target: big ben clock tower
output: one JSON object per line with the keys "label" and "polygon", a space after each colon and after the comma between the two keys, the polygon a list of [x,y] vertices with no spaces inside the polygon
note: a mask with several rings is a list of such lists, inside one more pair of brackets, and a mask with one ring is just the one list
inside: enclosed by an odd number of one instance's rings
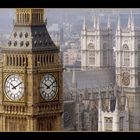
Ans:
{"label": "big ben clock tower", "polygon": [[17,8],[16,11],[16,18],[13,30],[8,42],[7,46],[2,46],[2,58],[0,62],[0,131],[61,131],[61,116],[63,112],[63,104],[62,89],[63,85],[62,72],[62,65],[60,60],[60,56],[59,47],[56,46],[50,37],[46,28],[44,20],[44,9],[36,8],[31,9],[29,8]]}

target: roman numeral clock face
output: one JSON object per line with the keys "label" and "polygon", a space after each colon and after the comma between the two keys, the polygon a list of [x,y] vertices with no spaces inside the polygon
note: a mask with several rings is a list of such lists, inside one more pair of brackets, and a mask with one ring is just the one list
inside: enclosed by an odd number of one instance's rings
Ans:
{"label": "roman numeral clock face", "polygon": [[19,76],[17,75],[13,75],[9,76],[6,80],[5,85],[5,93],[8,98],[12,100],[17,100],[21,99],[22,95],[23,97],[24,90],[24,86],[23,82]]}
{"label": "roman numeral clock face", "polygon": [[42,97],[43,98],[47,101],[48,101],[52,100],[55,96],[57,92],[57,86],[56,88],[57,85],[56,80],[54,76],[50,74],[46,74],[42,79],[40,83],[40,93]]}

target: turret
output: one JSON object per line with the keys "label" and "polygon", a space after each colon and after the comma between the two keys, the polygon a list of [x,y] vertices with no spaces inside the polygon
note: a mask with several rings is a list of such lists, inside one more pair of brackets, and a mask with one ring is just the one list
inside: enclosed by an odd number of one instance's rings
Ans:
{"label": "turret", "polygon": [[121,28],[120,23],[120,15],[118,15],[117,20],[117,31],[120,31]]}
{"label": "turret", "polygon": [[96,29],[99,30],[100,30],[100,19],[99,14],[97,18],[97,22]]}
{"label": "turret", "polygon": [[110,17],[109,15],[108,17],[107,28],[110,29],[111,28]]}
{"label": "turret", "polygon": [[95,30],[97,26],[97,18],[95,14],[94,16],[94,23],[93,26]]}
{"label": "turret", "polygon": [[131,12],[128,19],[128,28],[130,28],[133,32],[134,28],[134,17],[132,11]]}
{"label": "turret", "polygon": [[83,30],[86,31],[86,18],[84,16],[83,25]]}

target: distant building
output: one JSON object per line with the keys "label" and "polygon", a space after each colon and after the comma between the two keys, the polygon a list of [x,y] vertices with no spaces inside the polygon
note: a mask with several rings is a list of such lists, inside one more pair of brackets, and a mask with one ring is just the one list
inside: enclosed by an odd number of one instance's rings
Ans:
{"label": "distant building", "polygon": [[[76,68],[76,64],[78,64],[77,62],[80,62],[81,56],[80,54],[80,50],[76,49],[72,48],[74,49],[70,48],[72,49],[67,49],[67,51],[63,52],[63,63],[64,67],[71,66],[75,66]],[[79,65],[80,64],[82,63],[79,63]]]}
{"label": "distant building", "polygon": [[92,30],[88,30],[87,28],[85,19],[84,18],[83,28],[81,32],[81,70],[90,70],[96,68],[108,67],[112,67],[113,65],[113,55],[112,55],[113,50],[112,45],[113,47],[113,36],[110,22],[110,18],[108,18],[107,28],[101,28],[100,25],[99,17],[94,16],[94,23],[93,28]]}
{"label": "distant building", "polygon": [[[64,73],[64,112],[67,111],[67,115],[64,115],[64,123],[67,129],[69,125],[70,130],[83,131],[140,131],[140,66],[140,28],[135,26],[134,17],[132,12],[128,19],[128,24],[126,28],[122,28],[121,25],[119,15],[115,37],[115,49],[113,47],[112,40],[112,35],[110,31],[110,25],[108,21],[108,29],[102,31],[99,27],[99,21],[93,26],[97,25],[94,31],[87,31],[85,24],[85,21],[83,28],[81,36],[81,71],[72,71]],[[115,68],[113,65],[113,54],[115,59]],[[115,52],[115,56],[113,53],[113,49]],[[69,111],[68,108],[72,108]]]}

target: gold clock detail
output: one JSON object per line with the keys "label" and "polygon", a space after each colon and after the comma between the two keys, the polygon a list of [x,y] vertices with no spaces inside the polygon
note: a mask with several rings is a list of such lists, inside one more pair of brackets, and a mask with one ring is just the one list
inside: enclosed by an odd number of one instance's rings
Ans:
{"label": "gold clock detail", "polygon": [[122,75],[122,81],[123,85],[128,86],[130,83],[130,74],[128,72],[124,72]]}
{"label": "gold clock detail", "polygon": [[22,95],[23,97],[24,90],[24,86],[23,82],[19,76],[17,75],[11,75],[6,79],[5,86],[5,93],[8,98],[12,100],[17,100],[21,99]]}

